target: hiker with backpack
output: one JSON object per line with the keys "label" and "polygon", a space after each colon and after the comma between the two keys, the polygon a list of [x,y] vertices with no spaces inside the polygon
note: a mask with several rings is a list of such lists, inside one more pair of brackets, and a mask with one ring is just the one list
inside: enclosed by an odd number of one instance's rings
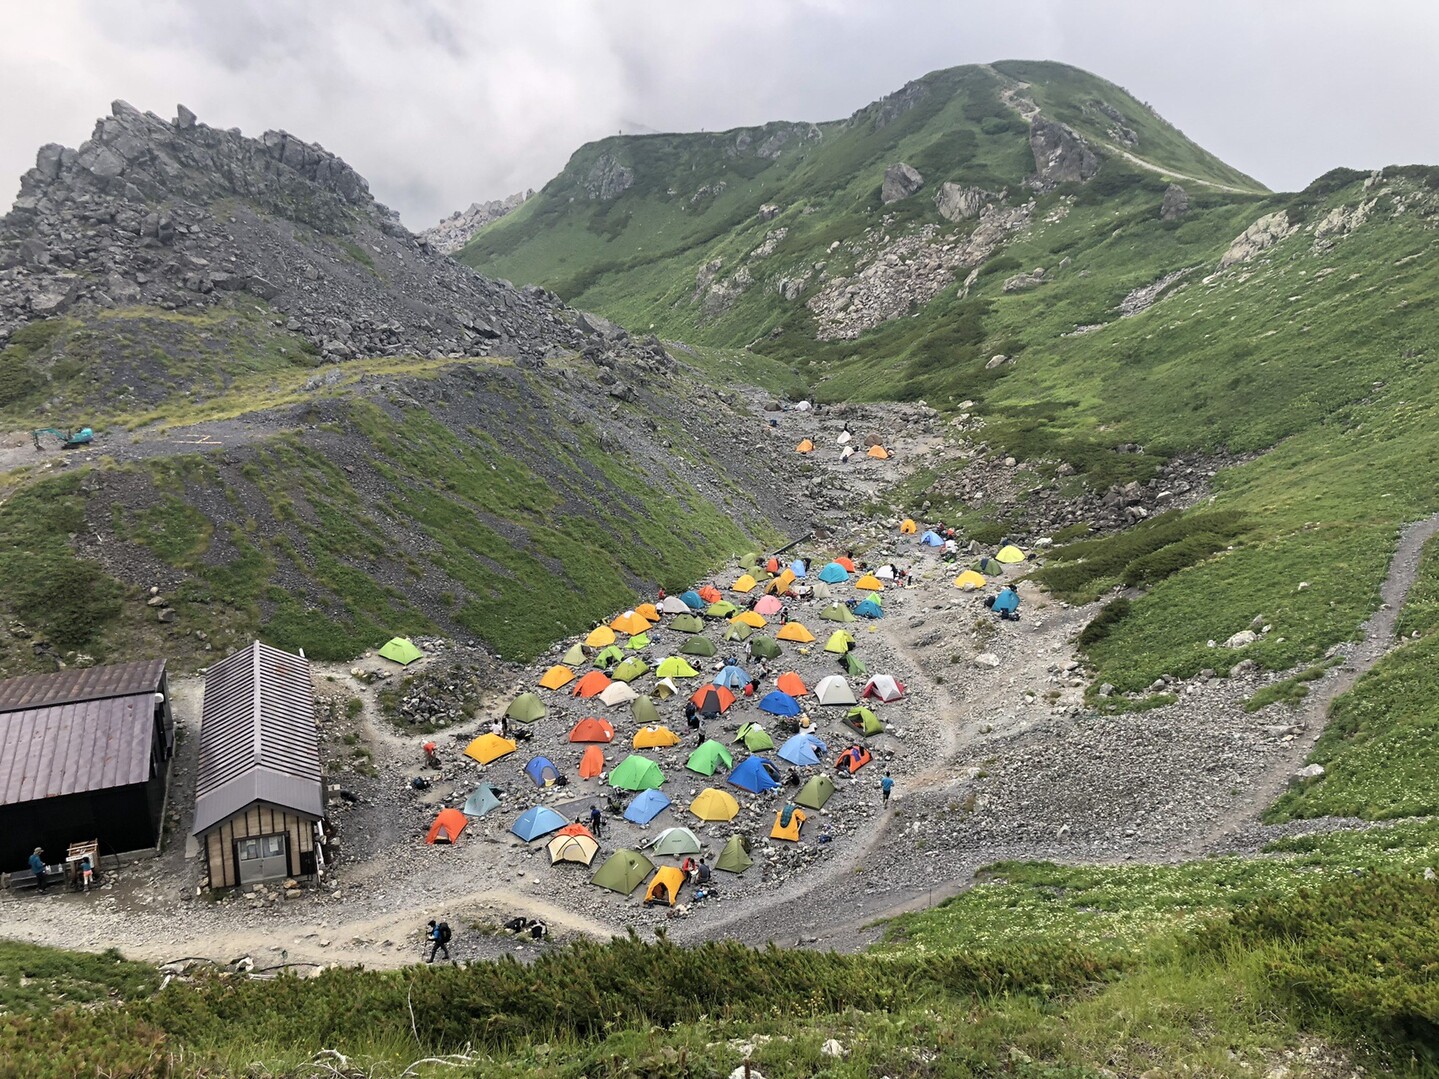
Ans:
{"label": "hiker with backpack", "polygon": [[452,932],[446,921],[435,922],[432,918],[427,924],[427,937],[432,943],[430,954],[426,962],[433,963],[437,953],[442,950],[447,961],[452,960],[447,946],[452,937]]}
{"label": "hiker with backpack", "polygon": [[894,782],[887,770],[880,781],[880,785],[882,796],[882,806],[887,807],[889,803],[894,785]]}

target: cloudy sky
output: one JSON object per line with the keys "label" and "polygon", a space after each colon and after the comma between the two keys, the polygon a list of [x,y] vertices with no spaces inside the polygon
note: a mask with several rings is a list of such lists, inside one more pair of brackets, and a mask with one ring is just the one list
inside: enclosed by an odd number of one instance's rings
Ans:
{"label": "cloudy sky", "polygon": [[1122,85],[1219,156],[1276,189],[1295,189],[1332,167],[1439,161],[1439,111],[1429,104],[1439,53],[1439,4],[1431,0],[1218,0],[1182,5],[1147,0],[376,0],[7,0],[0,50],[0,189],[17,182],[43,142],[79,145],[114,97],[169,118],[182,101],[208,123],[256,134],[278,127],[337,152],[369,178],[373,192],[418,229],[471,202],[543,185],[583,141],[621,131],[720,129],[778,119],[836,119],[934,68],[1006,58],[1053,59],[1079,65]]}

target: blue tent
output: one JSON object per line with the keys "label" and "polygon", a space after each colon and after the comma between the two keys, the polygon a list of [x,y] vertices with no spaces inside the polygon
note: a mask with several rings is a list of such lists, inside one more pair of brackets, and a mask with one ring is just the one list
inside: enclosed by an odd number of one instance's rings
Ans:
{"label": "blue tent", "polygon": [[712,684],[725,687],[737,691],[751,682],[751,678],[745,670],[733,664],[728,664],[719,671],[714,678]]}
{"label": "blue tent", "polygon": [[779,751],[780,758],[795,765],[815,765],[820,763],[822,754],[827,750],[826,744],[814,734],[801,733],[793,736],[785,742]]}
{"label": "blue tent", "polygon": [[481,784],[467,798],[462,808],[462,812],[468,817],[480,818],[499,807],[500,803],[494,788],[487,784]]}
{"label": "blue tent", "polygon": [[634,798],[624,812],[625,819],[641,825],[647,824],[656,816],[671,804],[669,798],[657,789],[650,789],[641,792]]}
{"label": "blue tent", "polygon": [[1019,598],[1016,592],[1010,587],[1006,587],[998,594],[993,604],[992,609],[995,613],[1010,612],[1016,611],[1019,604]]}
{"label": "blue tent", "polygon": [[822,568],[819,574],[819,580],[828,583],[839,583],[848,580],[848,572],[843,566],[836,562],[830,562]]}
{"label": "blue tent", "polygon": [[781,786],[777,770],[773,764],[764,758],[756,756],[748,756],[729,773],[728,782],[743,790],[753,793],[758,793],[776,788]]}
{"label": "blue tent", "polygon": [[800,714],[801,710],[800,706],[793,696],[779,690],[773,690],[760,701],[759,707],[762,711],[779,716],[794,716]]}
{"label": "blue tent", "polygon": [[807,575],[807,568],[803,559],[795,559],[789,566],[790,571],[798,578],[805,578]]}
{"label": "blue tent", "polygon": [[568,823],[561,815],[545,806],[535,806],[524,812],[512,825],[510,831],[523,840],[528,842],[558,830]]}
{"label": "blue tent", "polygon": [[852,613],[858,616],[868,618],[879,618],[883,617],[883,612],[881,606],[872,599],[866,599],[859,603],[852,609]]}
{"label": "blue tent", "polygon": [[936,533],[932,530],[928,530],[923,533],[920,542],[925,545],[932,547],[938,547],[943,545],[943,539]]}
{"label": "blue tent", "polygon": [[687,606],[694,611],[700,611],[705,609],[709,605],[693,590],[687,590],[678,597]]}
{"label": "blue tent", "polygon": [[560,773],[556,765],[547,757],[540,755],[531,759],[526,765],[524,771],[538,788],[553,784],[558,780]]}

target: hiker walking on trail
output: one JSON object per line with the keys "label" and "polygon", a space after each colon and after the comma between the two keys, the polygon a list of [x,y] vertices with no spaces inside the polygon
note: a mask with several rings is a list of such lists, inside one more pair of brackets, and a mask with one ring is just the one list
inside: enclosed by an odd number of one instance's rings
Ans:
{"label": "hiker walking on trail", "polygon": [[882,806],[887,807],[889,803],[894,784],[889,772],[886,771],[880,782],[882,798]]}
{"label": "hiker walking on trail", "polygon": [[29,858],[28,863],[30,869],[34,875],[37,889],[42,894],[48,890],[45,878],[46,870],[42,847],[36,847]]}
{"label": "hiker walking on trail", "polygon": [[600,810],[597,804],[591,804],[589,811],[589,822],[591,830],[594,834],[595,838],[601,838],[603,829],[603,818]]}
{"label": "hiker walking on trail", "polygon": [[427,924],[427,937],[432,943],[431,950],[426,962],[433,963],[437,953],[443,949],[445,959],[449,961],[451,957],[447,946],[452,936],[450,928],[447,923],[443,921],[437,922],[432,919]]}

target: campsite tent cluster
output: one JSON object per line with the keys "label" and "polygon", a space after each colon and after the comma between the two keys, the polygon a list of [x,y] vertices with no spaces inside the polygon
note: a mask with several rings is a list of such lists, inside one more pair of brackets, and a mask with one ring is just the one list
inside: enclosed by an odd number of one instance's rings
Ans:
{"label": "campsite tent cluster", "polygon": [[[591,869],[590,883],[628,895],[645,885],[645,900],[675,903],[690,880],[665,860],[714,855],[713,869],[741,874],[752,865],[754,841],[766,837],[783,843],[805,840],[807,822],[856,780],[874,780],[872,740],[884,733],[883,711],[905,700],[905,684],[888,673],[867,671],[856,633],[863,621],[884,618],[886,580],[843,556],[824,563],[747,555],[723,588],[713,583],[625,611],[575,642],[504,709],[508,725],[553,735],[543,753],[520,753],[521,740],[490,729],[468,742],[463,752],[488,772],[460,809],[442,810],[430,831],[431,842],[459,842],[469,821],[494,813],[517,814],[508,830],[522,843],[545,842],[552,866],[576,862]],[[514,784],[534,793],[524,808],[495,789],[511,759],[523,762]],[[603,797],[613,810],[606,836],[589,828],[588,808]],[[709,830],[717,849],[708,849],[694,829]]]}
{"label": "campsite tent cluster", "polygon": [[[836,436],[834,449],[841,462],[848,462],[855,457],[862,456],[867,459],[880,460],[888,460],[893,454],[885,447],[883,438],[877,433],[872,432],[859,439],[846,427]],[[795,452],[801,455],[815,454],[819,448],[815,440],[810,437],[804,437],[795,446]]]}

